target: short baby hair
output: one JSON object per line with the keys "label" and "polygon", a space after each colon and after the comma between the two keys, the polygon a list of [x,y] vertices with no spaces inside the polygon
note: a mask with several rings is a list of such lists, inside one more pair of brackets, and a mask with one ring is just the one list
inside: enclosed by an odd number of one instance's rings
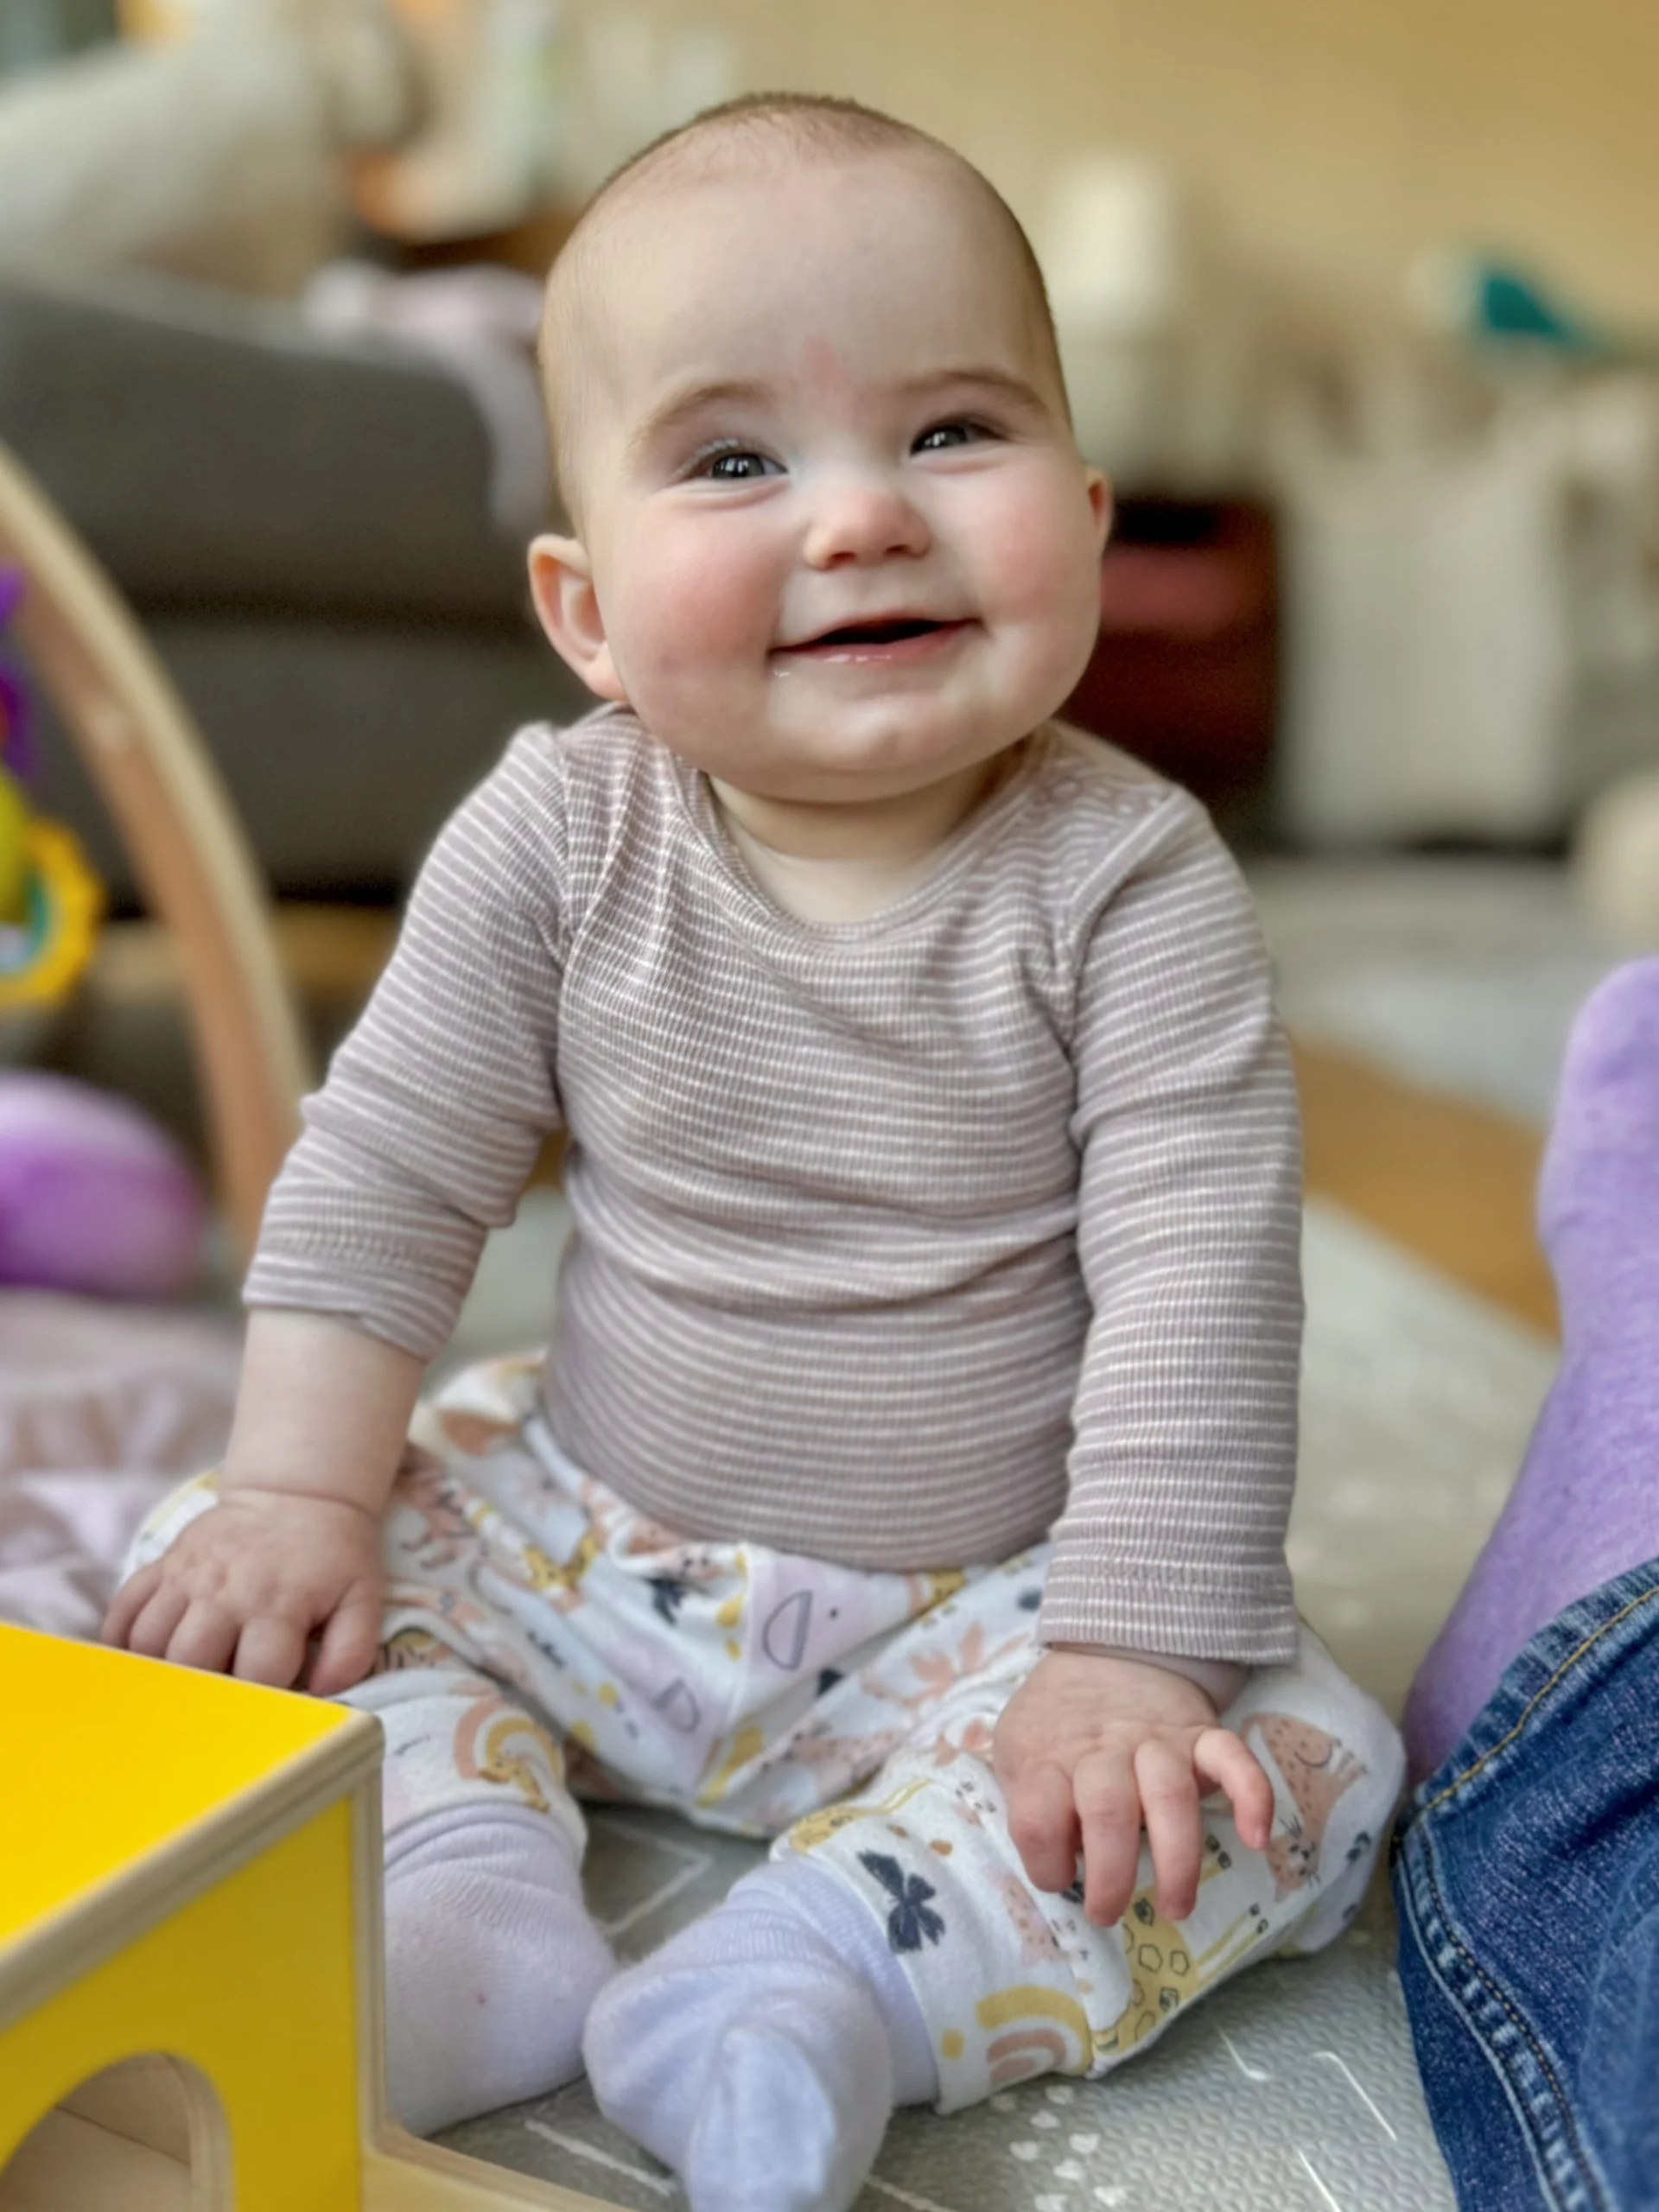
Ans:
{"label": "short baby hair", "polygon": [[550,275],[542,318],[539,357],[550,427],[556,488],[568,513],[575,516],[580,334],[584,308],[597,287],[607,217],[634,190],[705,175],[725,153],[779,151],[822,159],[908,153],[945,163],[988,208],[1013,247],[1024,289],[1032,334],[1065,404],[1065,388],[1052,317],[1040,265],[1024,229],[995,187],[963,156],[925,130],[850,99],[790,92],[747,93],[709,108],[657,137],[618,166],[597,188],[557,256]]}

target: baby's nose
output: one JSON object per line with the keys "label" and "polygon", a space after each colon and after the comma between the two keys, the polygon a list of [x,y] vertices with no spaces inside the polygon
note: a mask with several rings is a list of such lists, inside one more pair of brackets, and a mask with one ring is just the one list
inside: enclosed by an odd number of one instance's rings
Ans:
{"label": "baby's nose", "polygon": [[819,489],[804,545],[807,564],[820,569],[844,563],[876,562],[896,556],[917,556],[927,551],[930,539],[926,520],[900,486],[882,475],[849,474],[824,483]]}

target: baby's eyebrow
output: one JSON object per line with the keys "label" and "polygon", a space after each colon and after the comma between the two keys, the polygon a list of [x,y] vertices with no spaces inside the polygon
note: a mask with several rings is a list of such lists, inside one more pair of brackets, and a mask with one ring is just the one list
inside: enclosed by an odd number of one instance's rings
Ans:
{"label": "baby's eyebrow", "polygon": [[629,450],[639,453],[681,427],[686,421],[714,409],[762,404],[769,396],[769,387],[756,379],[703,381],[672,392],[647,414],[628,439]]}
{"label": "baby's eyebrow", "polygon": [[930,391],[963,385],[975,385],[999,391],[1013,400],[1039,410],[1044,404],[1040,393],[1030,381],[1004,369],[990,365],[944,365],[905,380],[899,388],[907,395],[921,396]]}

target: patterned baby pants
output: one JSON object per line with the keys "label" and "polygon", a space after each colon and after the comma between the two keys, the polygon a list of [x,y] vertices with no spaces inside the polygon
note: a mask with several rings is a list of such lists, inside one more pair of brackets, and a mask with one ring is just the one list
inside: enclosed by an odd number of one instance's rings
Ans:
{"label": "patterned baby pants", "polygon": [[[585,1840],[577,1796],[672,1807],[705,1827],[773,1839],[773,1856],[803,1853],[850,1887],[882,1925],[930,2025],[946,2112],[1042,2071],[1101,2075],[1156,2037],[1187,2004],[1258,1957],[1329,1942],[1357,1910],[1403,1777],[1393,1727],[1306,1630],[1296,1664],[1256,1671],[1226,1715],[1273,1779],[1277,1821],[1265,1854],[1241,1847],[1224,1805],[1206,1803],[1204,1866],[1196,1909],[1178,1925],[1157,1914],[1144,1845],[1136,1896],[1121,1924],[1097,1929],[1083,1916],[1080,1887],[1058,1896],[1033,1890],[1009,1838],[989,1753],[996,1719],[1041,1655],[1033,1632],[1048,1555],[1046,1545],[988,1569],[901,1573],[850,1569],[743,1544],[693,1541],[645,1519],[561,1454],[537,1407],[536,1358],[489,1361],[463,1373],[420,1410],[385,1520],[387,1609],[376,1672],[345,1700],[378,1716],[385,1731],[385,1825],[389,1845],[416,1819],[470,1805],[530,1807]],[[130,1565],[156,1557],[215,1496],[207,1476],[174,1494],[142,1532]]]}

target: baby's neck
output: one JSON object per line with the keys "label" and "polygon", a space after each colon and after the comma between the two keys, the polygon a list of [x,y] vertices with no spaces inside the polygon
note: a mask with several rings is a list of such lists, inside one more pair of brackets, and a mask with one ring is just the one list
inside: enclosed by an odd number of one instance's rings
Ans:
{"label": "baby's neck", "polygon": [[804,861],[906,861],[926,857],[953,833],[1001,773],[1004,755],[978,762],[921,790],[878,800],[841,804],[783,801],[748,792],[717,778],[709,779],[726,819],[755,842],[780,856]]}
{"label": "baby's neck", "polygon": [[811,805],[768,799],[710,779],[726,825],[749,871],[772,900],[804,920],[836,924],[861,921],[897,901],[926,877],[934,855],[1001,779],[1007,756],[1003,754],[913,793],[868,804]]}

